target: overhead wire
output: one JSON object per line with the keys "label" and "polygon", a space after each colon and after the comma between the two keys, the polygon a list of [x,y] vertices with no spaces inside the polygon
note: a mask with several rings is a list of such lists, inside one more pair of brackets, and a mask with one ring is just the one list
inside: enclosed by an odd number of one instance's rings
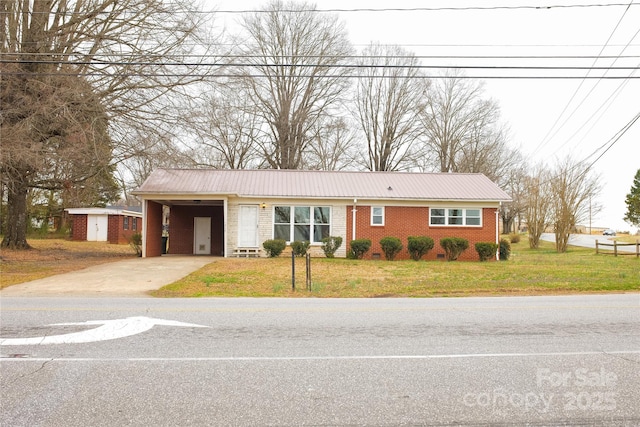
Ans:
{"label": "overhead wire", "polygon": [[[571,119],[578,109],[590,95],[598,84],[597,82],[573,111],[562,123],[560,126],[556,127],[586,82],[590,74],[591,70],[589,70],[584,80],[582,80],[559,115],[553,123],[549,130],[534,150],[535,153],[545,147],[567,122]],[[631,0],[604,44],[600,50],[598,56],[600,56],[604,51],[623,21],[633,3],[633,0]],[[595,58],[592,65],[597,63],[598,59]],[[629,43],[635,38],[635,34],[631,39]]]}

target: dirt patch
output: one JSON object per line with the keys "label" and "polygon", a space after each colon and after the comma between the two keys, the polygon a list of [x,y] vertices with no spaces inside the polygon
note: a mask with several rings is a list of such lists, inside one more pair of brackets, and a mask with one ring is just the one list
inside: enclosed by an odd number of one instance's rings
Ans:
{"label": "dirt patch", "polygon": [[94,265],[136,257],[134,250],[128,245],[116,245],[103,242],[80,242],[57,239],[29,240],[28,242],[33,248],[29,250],[11,250],[3,249],[0,255],[0,289],[13,285],[54,275],[83,269]]}

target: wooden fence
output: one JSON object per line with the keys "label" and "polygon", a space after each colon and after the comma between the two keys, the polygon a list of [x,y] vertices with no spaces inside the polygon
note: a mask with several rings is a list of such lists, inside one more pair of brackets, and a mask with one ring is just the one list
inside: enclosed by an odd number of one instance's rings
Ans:
{"label": "wooden fence", "polygon": [[[596,239],[596,254],[602,253],[603,254],[613,254],[614,256],[623,255],[635,255],[637,258],[640,257],[640,240],[638,240],[634,243],[620,243],[614,240],[613,243],[601,243]],[[628,246],[635,246],[635,253],[630,251],[619,251],[618,248],[621,247],[626,247]],[[603,248],[607,252],[600,252],[601,247],[613,247],[613,252],[610,253],[611,249]]]}

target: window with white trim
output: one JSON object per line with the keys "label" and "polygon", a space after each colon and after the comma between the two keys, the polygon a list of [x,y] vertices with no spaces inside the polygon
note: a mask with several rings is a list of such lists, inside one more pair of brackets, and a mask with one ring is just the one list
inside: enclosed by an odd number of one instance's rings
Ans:
{"label": "window with white trim", "polygon": [[371,209],[371,225],[374,226],[383,226],[384,224],[384,207],[376,206],[372,206]]}
{"label": "window with white trim", "polygon": [[331,217],[331,208],[326,206],[322,207],[306,206],[274,206],[274,212],[273,233],[274,239],[282,239],[288,242],[297,241],[308,241],[314,243],[320,243],[324,237],[330,237]]}
{"label": "window with white trim", "polygon": [[482,209],[448,208],[430,208],[430,217],[429,224],[432,226],[482,226]]}

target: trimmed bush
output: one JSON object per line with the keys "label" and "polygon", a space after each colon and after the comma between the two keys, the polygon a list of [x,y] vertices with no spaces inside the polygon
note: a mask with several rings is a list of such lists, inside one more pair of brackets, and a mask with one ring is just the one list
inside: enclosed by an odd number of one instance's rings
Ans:
{"label": "trimmed bush", "polygon": [[511,233],[510,235],[509,233],[509,238],[510,242],[515,244],[520,242],[521,238],[521,235],[517,233]]}
{"label": "trimmed bush", "polygon": [[395,259],[396,255],[401,251],[403,247],[402,243],[400,239],[396,237],[385,237],[380,240],[381,246],[387,260],[391,261]]}
{"label": "trimmed bush", "polygon": [[511,246],[508,240],[504,239],[500,239],[499,250],[499,257],[501,261],[506,261],[509,259],[511,251]]}
{"label": "trimmed bush", "polygon": [[469,244],[468,240],[462,238],[454,237],[444,238],[440,240],[440,246],[444,249],[446,257],[448,261],[453,261],[457,260],[461,253],[465,251],[468,248]]}
{"label": "trimmed bush", "polygon": [[310,245],[310,241],[295,241],[290,244],[293,254],[296,256],[300,257],[305,256],[308,250]]}
{"label": "trimmed bush", "polygon": [[281,239],[272,239],[264,241],[263,246],[266,252],[268,257],[277,257],[283,252],[286,247],[286,241]]}
{"label": "trimmed bush", "polygon": [[371,246],[371,240],[367,239],[357,239],[351,241],[350,246],[349,258],[358,259],[362,259],[369,250]]}
{"label": "trimmed bush", "polygon": [[330,236],[322,239],[322,245],[321,247],[324,253],[327,258],[334,258],[336,252],[340,247],[343,241],[342,237],[338,236]]}
{"label": "trimmed bush", "polygon": [[477,252],[481,261],[486,261],[494,257],[495,257],[499,245],[495,243],[489,242],[479,242],[475,244],[476,253]]}
{"label": "trimmed bush", "polygon": [[408,249],[411,259],[418,261],[432,249],[434,248],[434,241],[432,238],[425,236],[408,236]]}

